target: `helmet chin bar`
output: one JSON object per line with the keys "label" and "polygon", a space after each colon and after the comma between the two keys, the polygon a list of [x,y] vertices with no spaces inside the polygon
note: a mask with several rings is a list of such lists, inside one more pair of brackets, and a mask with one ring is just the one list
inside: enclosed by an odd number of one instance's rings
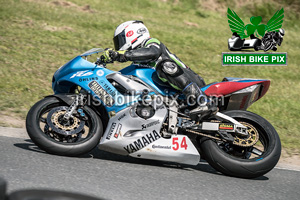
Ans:
{"label": "helmet chin bar", "polygon": [[130,44],[125,44],[120,48],[117,50],[131,50],[132,49],[132,45]]}

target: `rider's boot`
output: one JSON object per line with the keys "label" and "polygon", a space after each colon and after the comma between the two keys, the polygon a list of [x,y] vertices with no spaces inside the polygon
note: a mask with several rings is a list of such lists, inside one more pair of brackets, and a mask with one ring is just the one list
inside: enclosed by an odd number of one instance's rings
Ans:
{"label": "rider's boot", "polygon": [[195,83],[192,83],[187,86],[186,86],[182,92],[185,94],[189,102],[191,100],[197,103],[198,106],[190,111],[189,115],[192,120],[198,121],[208,117],[214,114],[218,111],[218,109],[214,102],[209,100],[207,97],[200,89]]}

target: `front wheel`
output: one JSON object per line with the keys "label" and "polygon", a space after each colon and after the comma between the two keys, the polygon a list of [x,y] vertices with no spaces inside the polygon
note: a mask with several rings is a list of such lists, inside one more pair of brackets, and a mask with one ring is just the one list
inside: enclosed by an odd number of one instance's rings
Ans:
{"label": "front wheel", "polygon": [[278,134],[274,128],[267,120],[256,114],[247,111],[236,110],[232,111],[226,111],[225,114],[235,119],[248,128],[248,132],[251,137],[246,140],[253,142],[253,146],[247,146],[243,138],[235,138],[239,141],[239,145],[234,145],[229,143],[216,141],[206,138],[202,138],[200,142],[203,153],[205,158],[210,165],[218,171],[226,175],[244,178],[255,178],[265,174],[274,168],[280,158],[281,150],[281,143]]}
{"label": "front wheel", "polygon": [[103,128],[101,120],[97,114],[90,108],[86,106],[82,109],[87,119],[80,119],[72,115],[68,121],[64,121],[63,117],[69,106],[55,97],[48,97],[36,103],[30,110],[27,115],[26,122],[26,127],[28,134],[33,142],[41,149],[49,153],[64,156],[76,156],[87,153],[97,146],[103,133]]}

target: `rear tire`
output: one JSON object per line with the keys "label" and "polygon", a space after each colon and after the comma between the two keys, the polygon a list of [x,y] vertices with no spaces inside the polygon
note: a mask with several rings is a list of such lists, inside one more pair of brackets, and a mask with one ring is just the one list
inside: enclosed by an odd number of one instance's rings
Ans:
{"label": "rear tire", "polygon": [[255,158],[243,158],[232,155],[227,153],[217,142],[212,140],[208,138],[202,138],[200,142],[202,150],[205,158],[210,165],[218,171],[226,175],[238,177],[243,178],[255,178],[261,176],[265,174],[274,168],[278,161],[280,157],[281,151],[281,144],[280,139],[276,131],[272,125],[266,120],[260,116],[251,112],[238,110],[232,111],[227,111],[223,113],[241,122],[246,122],[250,124],[256,128],[259,134],[260,141],[264,147],[262,154]]}
{"label": "rear tire", "polygon": [[[88,125],[88,133],[86,138],[79,138],[76,142],[74,138],[72,141],[59,141],[49,135],[53,135],[53,129],[51,134],[46,134],[45,129],[41,127],[41,119],[43,114],[52,109],[63,106],[67,106],[65,103],[54,97],[48,97],[37,102],[30,110],[27,115],[26,122],[26,128],[29,136],[34,143],[41,149],[49,153],[64,156],[78,156],[87,153],[97,146],[103,134],[103,129],[102,122],[98,115],[90,108],[86,106],[83,108],[84,112],[88,118],[88,121],[85,121],[85,126]],[[62,138],[65,136],[55,133],[57,136],[57,138]]]}

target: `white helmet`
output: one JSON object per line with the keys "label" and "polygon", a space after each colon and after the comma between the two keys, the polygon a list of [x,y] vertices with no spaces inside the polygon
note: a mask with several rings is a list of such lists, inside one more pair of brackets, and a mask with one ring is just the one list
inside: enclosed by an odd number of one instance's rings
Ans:
{"label": "white helmet", "polygon": [[134,21],[128,21],[121,24],[117,27],[115,31],[113,40],[114,42],[115,50],[126,50],[133,49],[139,46],[144,40],[149,38],[150,36],[149,32],[145,25],[144,25],[142,21],[136,21],[138,20]]}
{"label": "white helmet", "polygon": [[279,32],[279,36],[282,38],[285,34],[285,30],[281,28],[280,28],[278,32]]}

